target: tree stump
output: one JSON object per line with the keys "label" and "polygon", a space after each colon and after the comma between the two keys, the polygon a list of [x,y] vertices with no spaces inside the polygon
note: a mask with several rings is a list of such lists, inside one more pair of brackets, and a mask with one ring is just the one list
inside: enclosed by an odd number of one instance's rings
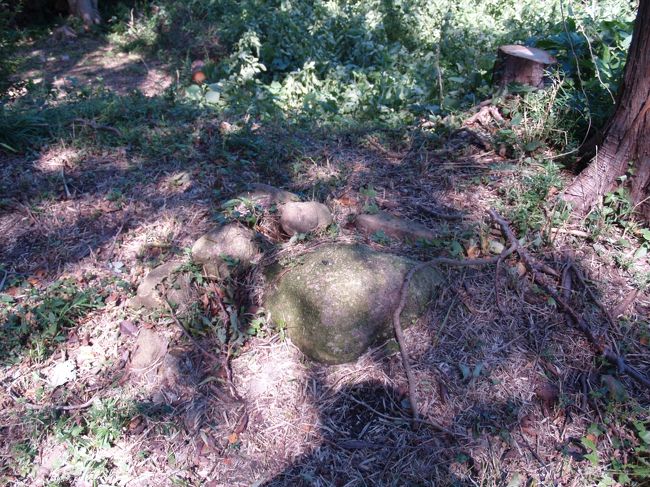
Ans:
{"label": "tree stump", "polygon": [[542,88],[544,85],[544,70],[546,66],[556,63],[556,59],[546,51],[540,49],[519,45],[505,45],[498,48],[498,53],[493,72],[493,83],[499,90],[503,90],[509,83],[515,83],[531,86],[535,88]]}

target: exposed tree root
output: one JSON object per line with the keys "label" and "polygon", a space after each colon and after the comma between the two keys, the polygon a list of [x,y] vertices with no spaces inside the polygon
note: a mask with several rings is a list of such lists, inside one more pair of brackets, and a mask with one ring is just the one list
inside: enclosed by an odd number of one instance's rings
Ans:
{"label": "exposed tree root", "polygon": [[400,292],[400,299],[398,305],[393,314],[393,324],[395,335],[399,346],[403,364],[407,378],[409,391],[409,400],[411,407],[413,422],[414,427],[420,421],[417,403],[417,395],[415,385],[415,381],[412,370],[408,353],[406,349],[403,329],[401,325],[400,316],[405,306],[409,287],[414,274],[426,267],[444,265],[465,267],[472,266],[479,266],[495,264],[501,259],[503,259],[515,251],[515,246],[511,247],[503,251],[500,256],[488,258],[470,259],[462,260],[440,257],[422,263],[415,266],[407,273],[402,285]]}
{"label": "exposed tree root", "polygon": [[[408,383],[409,400],[411,407],[413,428],[421,421],[418,406],[416,384],[411,365],[410,358],[406,349],[403,329],[401,325],[400,316],[405,306],[408,294],[408,289],[415,273],[427,267],[434,267],[442,265],[465,267],[473,266],[496,265],[498,278],[498,269],[503,261],[511,254],[516,253],[534,280],[558,305],[565,314],[569,323],[583,333],[596,350],[607,360],[618,368],[619,372],[627,375],[641,385],[650,388],[650,379],[630,365],[608,344],[612,342],[605,336],[596,337],[587,322],[568,302],[572,287],[571,275],[575,274],[585,287],[584,279],[570,262],[565,266],[561,276],[555,269],[534,259],[524,247],[520,244],[508,222],[494,210],[487,211],[493,221],[498,224],[509,246],[497,257],[460,260],[440,257],[419,264],[410,269],[406,275],[400,290],[400,299],[393,315],[393,325]],[[550,284],[544,275],[551,276],[557,280],[561,278],[560,293],[553,288],[556,284]],[[610,320],[610,314],[596,299],[591,291],[591,297]]]}
{"label": "exposed tree root", "polygon": [[[519,243],[508,222],[493,210],[489,210],[490,217],[500,226],[502,232],[510,244],[515,250],[535,281],[559,306],[567,316],[569,323],[581,331],[598,352],[602,353],[603,357],[616,366],[621,374],[626,374],[638,383],[650,389],[650,380],[643,374],[625,362],[624,358],[619,355],[610,344],[611,340],[607,336],[595,337],[589,325],[583,317],[573,309],[566,299],[553,289],[541,275],[540,270],[544,270],[548,267],[536,262],[530,255]],[[558,276],[554,270],[552,275]],[[598,304],[602,310],[602,305]]]}

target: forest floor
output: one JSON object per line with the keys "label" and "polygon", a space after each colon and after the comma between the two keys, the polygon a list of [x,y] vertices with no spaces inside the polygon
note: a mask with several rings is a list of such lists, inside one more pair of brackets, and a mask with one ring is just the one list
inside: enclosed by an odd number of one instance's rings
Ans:
{"label": "forest floor", "polygon": [[[340,485],[609,485],[642,482],[650,444],[649,393],[607,363],[511,256],[501,267],[442,268],[447,284],[427,315],[406,330],[406,349],[411,357],[422,418],[443,426],[444,432],[424,422],[416,429],[410,428],[406,376],[398,353],[389,346],[370,351],[355,363],[330,367],[309,362],[257,309],[258,303],[240,300],[226,284],[217,291],[205,284],[206,316],[216,295],[224,297],[229,315],[259,325],[237,349],[222,345],[209,329],[198,329],[194,339],[214,351],[218,362],[205,356],[180,332],[171,315],[146,316],[126,306],[148,269],[186,254],[194,241],[225,218],[222,203],[254,183],[270,184],[327,204],[336,219],[331,231],[282,245],[296,254],[324,241],[355,241],[422,261],[441,255],[464,259],[486,256],[505,243],[486,212],[493,207],[510,220],[530,253],[561,273],[570,264],[584,278],[571,289],[570,302],[587,320],[597,336],[607,336],[634,367],[650,374],[650,291],[647,280],[650,266],[619,225],[563,220],[556,224],[546,198],[555,195],[570,175],[546,164],[548,153],[523,159],[491,140],[495,120],[446,134],[434,147],[426,137],[426,125],[395,131],[372,128],[339,131],[197,115],[167,105],[161,92],[175,83],[177,75],[162,61],[125,54],[88,34],[63,47],[44,40],[32,46],[19,78],[53,89],[61,100],[81,89],[101,100],[101,110],[67,124],[68,137],[24,153],[0,155],[0,384],[0,480],[12,485]],[[376,208],[426,225],[439,237],[425,244],[408,245],[380,234],[364,238],[349,224],[354,214]],[[175,365],[139,375],[129,372],[143,329],[157,332]],[[98,86],[121,97],[93,95]],[[137,116],[119,114],[128,104]],[[440,215],[461,214],[454,220]]]}

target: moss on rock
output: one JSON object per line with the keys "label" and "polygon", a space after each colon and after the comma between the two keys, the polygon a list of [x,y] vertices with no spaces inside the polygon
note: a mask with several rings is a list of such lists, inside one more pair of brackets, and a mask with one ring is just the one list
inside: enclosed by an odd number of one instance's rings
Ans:
{"label": "moss on rock", "polygon": [[[369,348],[393,337],[392,314],[398,303],[400,289],[407,271],[417,263],[404,257],[376,252],[366,246],[333,244],[321,247],[311,253],[300,256],[296,265],[278,279],[266,293],[265,306],[270,312],[272,320],[280,325],[285,326],[292,341],[307,355],[316,361],[333,364],[349,362],[355,360]],[[407,301],[402,317],[402,323],[407,324],[422,315],[436,294],[442,279],[438,272],[433,269],[425,269],[415,275],[409,288]]]}

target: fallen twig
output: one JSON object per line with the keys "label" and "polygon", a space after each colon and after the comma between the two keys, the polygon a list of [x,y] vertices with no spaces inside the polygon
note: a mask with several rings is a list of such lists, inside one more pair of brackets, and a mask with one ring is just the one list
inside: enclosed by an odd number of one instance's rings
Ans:
{"label": "fallen twig", "polygon": [[[161,286],[161,299],[164,303],[173,321],[182,332],[192,343],[197,349],[207,357],[219,363],[224,362],[217,355],[206,350],[191,334],[183,325],[178,318],[166,296],[166,289]],[[229,353],[224,364],[227,377],[227,381],[232,393],[235,398],[240,401],[242,400],[232,380],[232,376],[229,365]]]}
{"label": "fallen twig", "polygon": [[566,299],[548,285],[539,272],[544,271],[551,275],[557,276],[557,272],[550,273],[547,266],[538,264],[519,243],[508,222],[493,210],[489,210],[490,217],[499,225],[504,236],[517,253],[526,267],[530,271],[534,281],[557,303],[562,311],[570,318],[569,322],[585,335],[594,348],[602,354],[604,358],[617,367],[621,374],[626,374],[641,385],[650,388],[650,380],[626,362],[608,343],[609,341],[606,336],[596,337],[593,333],[590,326],[582,316],[573,309]]}
{"label": "fallen twig", "polygon": [[502,315],[506,315],[507,311],[503,307],[499,295],[499,280],[501,265],[505,259],[504,255],[508,249],[505,249],[499,257],[496,263],[495,276],[495,300],[498,308]]}
{"label": "fallen twig", "polygon": [[66,196],[67,199],[71,199],[72,196],[70,192],[66,181],[64,172],[64,168],[61,168],[61,176],[63,183]]}
{"label": "fallen twig", "polygon": [[[411,420],[416,423],[430,426],[439,431],[447,434],[453,437],[468,440],[467,436],[453,431],[435,422],[418,418]],[[366,408],[375,414],[388,420],[397,421],[404,421],[404,418],[395,417],[381,412],[374,408],[370,405],[350,395],[346,396],[352,401]]]}
{"label": "fallen twig", "polygon": [[181,331],[192,343],[195,347],[207,357],[212,359],[216,361],[216,362],[220,362],[219,357],[205,349],[196,339],[183,325],[178,318],[166,296],[166,290],[163,286],[159,286],[163,289],[160,290],[161,299],[165,305],[172,319],[177,326]]}
{"label": "fallen twig", "polygon": [[62,411],[68,411],[85,409],[93,405],[96,398],[95,396],[83,403],[75,405],[43,405],[35,404],[25,401],[18,397],[9,388],[9,394],[12,399],[18,403],[24,405],[28,409],[35,410],[50,409]]}

